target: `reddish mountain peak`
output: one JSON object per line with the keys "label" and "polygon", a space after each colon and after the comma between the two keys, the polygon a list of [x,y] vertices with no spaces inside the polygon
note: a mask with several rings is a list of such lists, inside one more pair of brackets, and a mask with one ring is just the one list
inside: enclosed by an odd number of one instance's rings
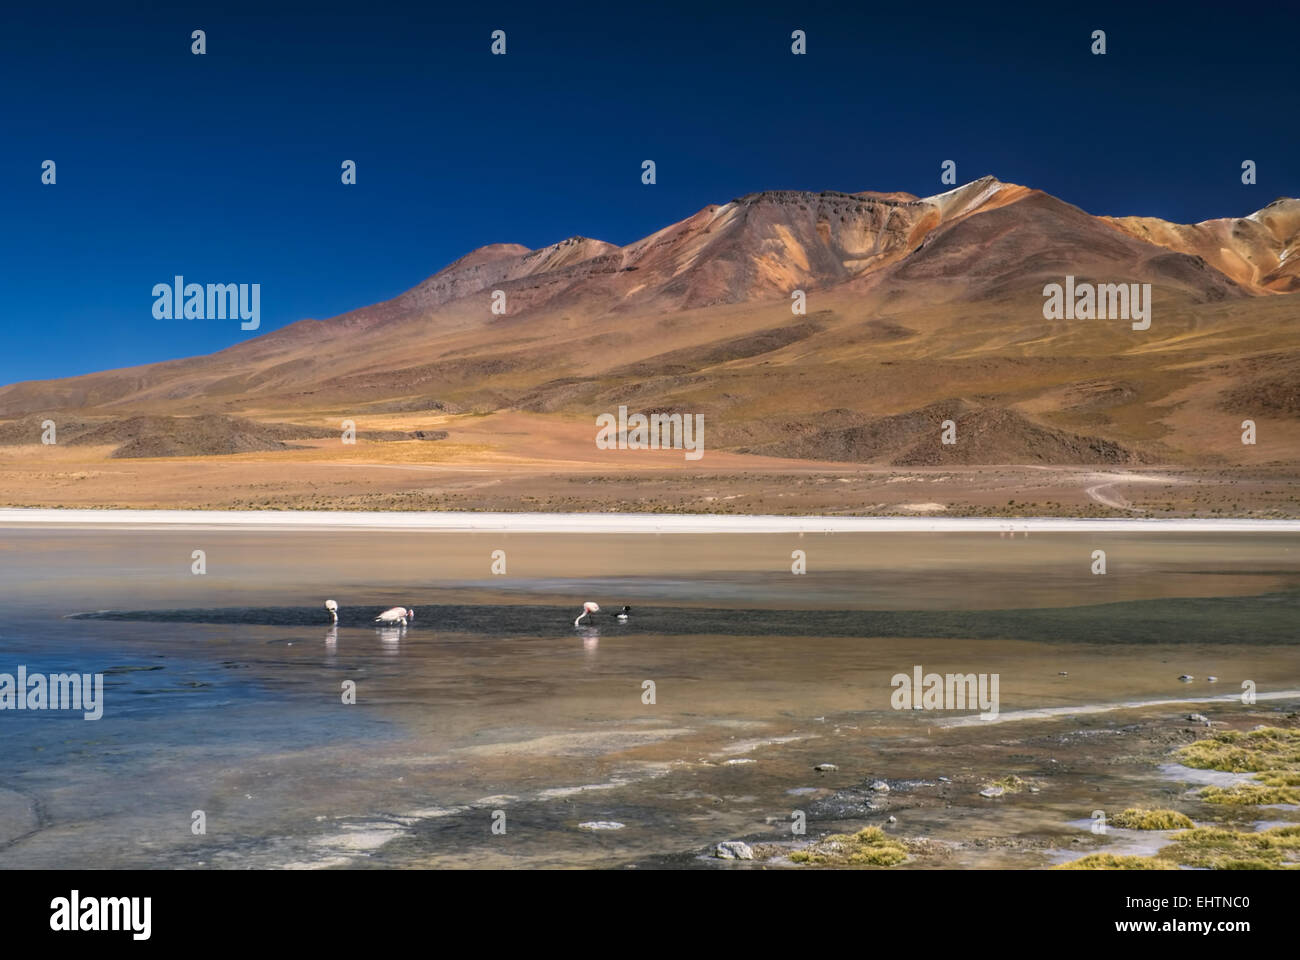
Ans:
{"label": "reddish mountain peak", "polygon": [[470,267],[474,267],[504,259],[515,258],[530,252],[528,247],[514,243],[495,243],[480,247],[466,254],[433,275],[435,276],[455,270]]}

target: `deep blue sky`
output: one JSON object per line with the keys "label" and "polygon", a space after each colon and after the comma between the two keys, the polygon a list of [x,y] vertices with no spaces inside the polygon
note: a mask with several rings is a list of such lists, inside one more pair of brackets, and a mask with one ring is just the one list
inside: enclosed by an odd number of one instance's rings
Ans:
{"label": "deep blue sky", "polygon": [[[152,4],[7,4],[0,18],[0,382],[59,376],[209,352],[250,337],[230,321],[155,321],[151,287],[180,273],[193,282],[260,282],[263,332],[305,317],[326,317],[394,296],[478,245],[509,241],[537,247],[577,233],[625,244],[706,205],[765,188],[941,192],[940,162],[957,160],[959,183],[987,174],[1043,189],[1096,214],[1146,214],[1184,222],[1247,214],[1281,195],[1300,196],[1295,5],[1077,3],[1006,7],[925,3],[650,4],[607,2],[593,5],[470,3],[444,13],[437,3],[229,4],[154,12]],[[807,30],[809,54],[790,55],[790,31]],[[489,55],[490,32],[507,30],[508,55]],[[1258,162],[1259,185],[1240,184],[1241,160]],[[1109,54],[1091,56],[1089,34],[1105,28]],[[345,158],[359,163],[357,186],[338,181]],[[57,161],[58,185],[40,184],[40,163]],[[207,55],[189,53],[194,28],[207,30]],[[658,163],[658,184],[639,183],[644,158]]]}

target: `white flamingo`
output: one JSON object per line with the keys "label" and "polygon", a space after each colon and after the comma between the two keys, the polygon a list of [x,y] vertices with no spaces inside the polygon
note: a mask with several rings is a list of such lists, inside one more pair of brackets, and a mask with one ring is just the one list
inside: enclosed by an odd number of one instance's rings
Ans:
{"label": "white flamingo", "polygon": [[331,615],[334,623],[338,624],[338,605],[336,601],[332,599],[327,599],[324,604],[325,608]]}
{"label": "white flamingo", "polygon": [[414,616],[414,611],[410,609],[399,606],[387,610],[383,612],[376,617],[374,622],[389,624],[399,624],[406,627],[408,620],[413,620]]}
{"label": "white flamingo", "polygon": [[579,626],[582,620],[589,617],[591,613],[599,612],[600,608],[598,604],[592,601],[588,601],[583,604],[583,609],[581,613],[574,621],[574,627]]}

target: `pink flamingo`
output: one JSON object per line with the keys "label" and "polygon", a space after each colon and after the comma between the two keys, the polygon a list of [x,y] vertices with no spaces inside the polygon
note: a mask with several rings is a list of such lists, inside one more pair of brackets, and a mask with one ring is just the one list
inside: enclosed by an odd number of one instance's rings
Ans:
{"label": "pink flamingo", "polygon": [[410,609],[398,606],[387,610],[376,617],[374,622],[391,624],[398,623],[406,627],[408,620],[414,620],[414,611]]}

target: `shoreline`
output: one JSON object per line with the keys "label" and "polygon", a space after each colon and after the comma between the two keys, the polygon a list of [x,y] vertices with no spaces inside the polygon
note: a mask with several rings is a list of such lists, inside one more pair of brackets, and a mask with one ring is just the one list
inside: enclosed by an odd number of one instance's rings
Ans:
{"label": "shoreline", "polygon": [[[1135,701],[1129,700],[1110,703],[1096,703],[1072,706],[1031,708],[1005,712],[986,718],[978,714],[974,714],[940,721],[934,725],[947,729],[1036,720],[1047,720],[1093,714],[1109,713],[1122,710],[1144,710],[1149,708],[1217,703],[1235,704],[1242,703],[1240,693],[1212,696]],[[1300,698],[1300,689],[1255,693],[1255,702],[1294,699]]]}
{"label": "shoreline", "polygon": [[218,527],[248,530],[384,530],[566,534],[649,534],[840,533],[957,532],[1013,534],[1077,532],[1222,533],[1300,533],[1300,520],[1180,518],[1176,519],[1135,518],[1087,519],[1034,517],[1021,519],[953,517],[728,515],[692,514],[503,512],[446,511],[439,512],[274,511],[0,508],[0,527],[60,526],[66,528],[175,528]]}

